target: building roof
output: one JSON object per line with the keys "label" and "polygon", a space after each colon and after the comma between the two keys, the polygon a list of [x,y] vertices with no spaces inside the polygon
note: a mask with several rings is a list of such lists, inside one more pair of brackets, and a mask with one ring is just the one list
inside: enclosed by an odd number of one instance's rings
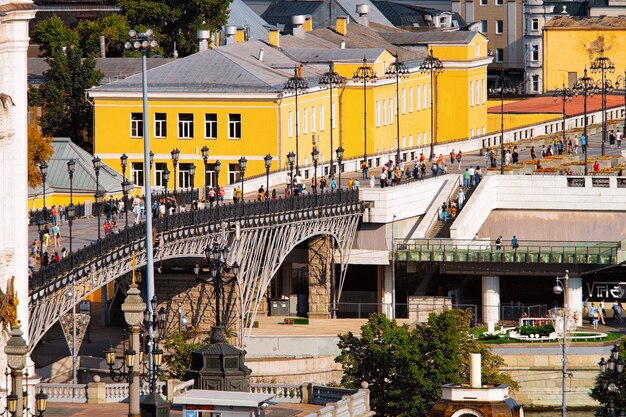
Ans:
{"label": "building roof", "polygon": [[620,16],[581,17],[560,16],[562,17],[555,17],[544,24],[544,28],[574,28],[595,29],[626,28],[626,16]]}
{"label": "building roof", "polygon": [[[93,156],[75,144],[68,138],[54,138],[51,144],[54,150],[53,156],[48,162],[48,173],[46,181],[46,193],[58,193],[69,194],[70,190],[70,183],[67,168],[67,163],[70,159],[74,159],[76,163],[73,181],[73,192],[76,194],[95,194],[96,190],[96,178],[92,162]],[[99,181],[100,189],[107,194],[118,194],[122,192],[121,185],[123,179],[121,175],[108,166],[103,164],[100,170]],[[40,195],[42,192],[42,185],[33,188],[29,188],[29,197]]]}
{"label": "building roof", "polygon": [[[434,27],[432,19],[432,16],[438,16],[444,13],[453,15],[453,27],[457,28],[462,27],[467,27],[466,23],[458,13],[453,13],[431,8],[417,6],[412,4],[400,3],[385,0],[375,1],[373,3],[385,16],[394,26],[403,27]],[[425,16],[431,16],[431,19],[425,18]]]}
{"label": "building roof", "polygon": [[449,43],[460,43],[469,44],[478,34],[478,32],[472,31],[439,31],[417,32],[410,32],[397,33],[385,32],[381,33],[381,36],[394,45],[419,45],[426,44]]}
{"label": "building roof", "polygon": [[362,48],[338,49],[321,49],[285,48],[282,50],[286,55],[293,59],[304,64],[325,64],[329,62],[353,62],[357,63],[362,62],[364,57],[369,62],[374,62],[381,54],[385,52],[385,48],[370,48],[366,49]]}
{"label": "building roof", "polygon": [[268,28],[270,25],[260,16],[241,0],[232,0],[229,7],[228,25],[234,25],[234,26],[246,28],[251,38],[255,39],[268,40]]}
{"label": "building roof", "polygon": [[[562,104],[561,100],[554,101],[551,96],[543,96],[511,102],[504,104],[504,113],[511,114],[525,114],[542,113],[547,114],[552,113],[562,115]],[[584,98],[581,96],[577,96],[570,102],[566,103],[566,114],[570,116],[584,114]],[[592,97],[587,97],[587,113],[600,111],[602,107],[602,100],[601,95],[596,95]],[[611,108],[623,106],[623,96],[615,95],[606,95],[607,104],[607,108]],[[500,104],[496,106],[492,106],[487,109],[488,113],[494,113],[499,114],[501,110]]]}
{"label": "building roof", "polygon": [[358,21],[359,16],[356,10],[356,5],[368,5],[369,9],[368,18],[370,23],[375,23],[388,26],[393,26],[393,24],[386,18],[384,14],[380,12],[373,3],[369,0],[334,0],[344,11],[354,21]]}
{"label": "building roof", "polygon": [[265,10],[261,16],[270,24],[277,26],[282,31],[291,31],[291,17],[301,15],[311,15],[320,7],[325,3],[322,1],[298,1],[280,0],[271,3],[269,7]]}
{"label": "building roof", "polygon": [[543,1],[544,10],[549,7],[553,5],[552,13],[547,13],[545,14],[563,15],[563,9],[570,16],[574,16],[579,17],[588,16],[588,7],[590,6],[590,2],[586,1]]}

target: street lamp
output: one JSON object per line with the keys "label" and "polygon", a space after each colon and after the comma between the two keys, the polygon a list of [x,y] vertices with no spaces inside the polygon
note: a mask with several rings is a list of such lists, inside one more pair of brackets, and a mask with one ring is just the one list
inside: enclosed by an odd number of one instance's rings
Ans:
{"label": "street lamp", "polygon": [[121,165],[123,177],[122,187],[124,196],[123,198],[124,204],[125,224],[125,228],[128,228],[127,207],[128,203],[127,198],[128,192],[124,190],[124,184],[127,182],[126,177],[126,172],[127,166],[128,156],[124,153],[120,158]]}
{"label": "street lamp", "polygon": [[436,111],[433,103],[434,93],[434,85],[436,80],[436,76],[444,72],[444,65],[438,58],[434,56],[432,47],[431,47],[428,56],[423,61],[419,68],[420,72],[425,73],[430,73],[430,116],[431,114],[430,123],[430,159],[432,160],[434,156],[434,145],[437,141],[434,130],[435,119],[434,121]]}
{"label": "street lamp", "polygon": [[344,149],[341,145],[340,147],[336,149],[336,154],[338,162],[338,185],[337,187],[340,192],[341,190],[341,180],[342,166],[342,162],[344,153]]}
{"label": "street lamp", "polygon": [[70,203],[67,209],[67,213],[69,229],[69,247],[70,263],[73,264],[72,255],[73,251],[72,240],[72,230],[73,220],[75,216],[76,212],[75,207],[73,203],[73,178],[75,170],[75,165],[76,163],[74,159],[70,159],[67,163],[67,166],[70,183]]}
{"label": "street lamp", "polygon": [[219,206],[220,197],[219,196],[220,189],[219,186],[219,176],[221,169],[221,161],[217,160],[214,165],[215,179],[215,188],[217,196],[217,205]]}
{"label": "street lamp", "polygon": [[585,66],[583,77],[578,78],[573,88],[576,94],[583,96],[584,119],[583,124],[583,136],[581,139],[581,144],[583,148],[584,156],[584,172],[586,176],[588,172],[587,160],[588,158],[588,134],[587,130],[588,126],[587,109],[587,97],[593,97],[597,90],[594,80],[587,75],[587,69]]}
{"label": "street lamp", "polygon": [[624,134],[626,134],[626,70],[625,70],[623,75],[618,76],[615,83],[615,87],[616,89],[622,87],[623,91],[625,114],[624,120],[623,129]]}
{"label": "street lamp", "polygon": [[195,178],[196,167],[195,163],[191,163],[190,167],[189,168],[190,182],[191,188],[193,191],[194,186],[194,182]]}
{"label": "street lamp", "polygon": [[162,174],[162,178],[164,183],[165,194],[165,198],[167,198],[168,183],[170,178],[170,172],[168,168],[166,167]]}
{"label": "street lamp", "polygon": [[241,184],[242,206],[242,210],[244,216],[245,214],[245,193],[244,189],[245,177],[245,172],[247,165],[247,160],[245,157],[241,157],[238,162],[239,162],[239,169],[241,177]]}
{"label": "street lamp", "polygon": [[72,281],[72,287],[65,292],[65,296],[70,300],[72,307],[72,347],[71,351],[72,357],[72,383],[77,385],[77,355],[76,342],[77,338],[76,331],[76,302],[75,279],[71,277]]}
{"label": "street lamp", "polygon": [[397,146],[396,155],[396,165],[399,165],[400,161],[400,122],[399,99],[399,82],[400,78],[405,78],[409,77],[409,71],[405,64],[399,60],[397,50],[395,56],[395,61],[389,65],[385,73],[388,77],[395,77],[396,85],[396,148]]}
{"label": "street lamp", "polygon": [[269,174],[273,158],[270,154],[267,154],[264,158],[265,167],[266,171],[266,197],[268,208],[268,213],[269,211],[269,195],[270,197],[269,188]]}
{"label": "street lamp", "polygon": [[[146,233],[145,245],[146,255],[146,298],[151,299],[154,294],[154,275],[152,214],[151,173],[154,156],[150,149],[148,99],[147,66],[147,56],[150,49],[158,46],[157,41],[153,39],[153,33],[151,29],[148,29],[144,32],[138,32],[130,29],[129,34],[131,40],[125,43],[125,48],[128,50],[132,49],[141,51],[142,57],[142,90],[143,112],[143,135],[144,175],[145,213],[146,219],[145,223]],[[149,334],[153,329],[148,329]],[[152,361],[151,355],[149,360]]]}
{"label": "street lamp", "polygon": [[567,357],[566,346],[568,327],[568,301],[567,292],[569,275],[566,269],[564,277],[556,277],[556,283],[552,291],[557,295],[563,293],[564,300],[563,304],[562,323],[562,340],[561,344],[562,352],[562,405],[561,409],[562,413],[562,417],[567,417],[566,387],[567,367]]}
{"label": "street lamp", "polygon": [[[224,342],[224,327],[223,323],[224,319],[229,316],[228,312],[222,310],[222,301],[224,294],[224,284],[233,284],[237,282],[240,267],[237,262],[230,264],[228,262],[228,258],[231,250],[230,245],[221,245],[217,242],[214,242],[212,247],[208,245],[205,249],[205,255],[212,280],[215,297],[215,325],[212,332],[211,339],[212,343]],[[200,276],[200,266],[196,263],[194,267],[194,271],[197,280],[206,283],[210,281]],[[223,280],[226,273],[232,273],[234,276],[227,281]]]}
{"label": "street lamp", "polygon": [[100,204],[102,197],[100,193],[99,186],[99,179],[100,171],[102,164],[101,159],[96,156],[92,161],[92,162],[96,177],[96,192],[95,196],[97,217],[98,239],[99,241],[101,237],[100,214]]}
{"label": "street lamp", "polygon": [[128,206],[127,208],[128,196],[130,191],[131,185],[130,181],[128,179],[124,179],[124,180],[121,185],[122,185],[122,189],[124,198],[124,205],[125,225],[126,230],[128,227]]}
{"label": "street lamp", "polygon": [[598,86],[601,90],[602,98],[602,132],[601,155],[605,156],[605,143],[607,139],[606,103],[606,94],[614,89],[611,81],[605,77],[607,73],[611,74],[615,72],[615,68],[614,64],[609,57],[604,57],[604,50],[600,49],[600,55],[590,64],[590,70],[592,74],[601,73],[601,80],[599,80]]}
{"label": "street lamp", "polygon": [[40,174],[42,179],[43,193],[43,211],[44,219],[47,223],[48,219],[47,215],[46,196],[46,181],[48,169],[48,166],[46,162],[44,162],[39,165]]}
{"label": "street lamp", "polygon": [[296,147],[296,172],[299,172],[299,122],[298,99],[298,94],[307,92],[309,87],[307,81],[302,76],[302,63],[298,67],[294,68],[294,75],[288,79],[283,89],[286,92],[295,94],[295,125]]}
{"label": "street lamp", "polygon": [[367,167],[367,99],[366,88],[368,82],[373,83],[377,82],[377,74],[371,66],[367,65],[367,61],[365,55],[363,58],[363,65],[357,68],[357,69],[353,75],[352,81],[357,82],[363,82],[363,115],[364,113],[363,124],[364,141],[363,160],[364,166]]}
{"label": "street lamp", "polygon": [[607,417],[622,417],[626,414],[626,410],[615,409],[615,402],[619,402],[624,387],[623,382],[624,364],[624,360],[620,359],[620,352],[619,345],[615,344],[612,349],[608,361],[602,357],[599,363],[600,374],[597,380],[596,385],[591,391],[592,397],[600,402],[604,408],[598,409],[595,414],[596,416]]}
{"label": "street lamp", "polygon": [[313,189],[314,194],[315,192],[316,198],[316,203],[317,201],[317,187],[318,183],[317,178],[317,168],[318,164],[319,152],[315,146],[313,150],[311,153],[314,169],[314,181],[315,187]]}
{"label": "street lamp", "polygon": [[293,171],[295,158],[295,154],[291,150],[287,155],[287,157],[290,169],[290,182],[288,186],[289,191],[290,189],[290,194],[292,201],[292,210],[295,204],[295,203],[293,199],[294,197],[293,192],[294,194],[294,182]]}
{"label": "street lamp", "polygon": [[329,61],[329,71],[323,73],[319,81],[319,85],[322,87],[327,87],[329,90],[330,108],[329,112],[330,118],[330,164],[329,177],[334,175],[333,152],[334,154],[333,143],[334,115],[333,108],[333,87],[338,87],[344,83],[345,79],[336,72],[334,70],[334,63]]}
{"label": "street lamp", "polygon": [[561,89],[555,89],[552,97],[555,102],[560,98],[562,102],[562,136],[563,144],[566,145],[566,109],[565,105],[567,101],[571,102],[575,94],[575,92],[571,89],[566,87],[564,82]]}
{"label": "street lamp", "polygon": [[176,148],[171,151],[171,156],[174,168],[174,186],[173,191],[174,189],[174,195],[176,195],[177,191],[177,169],[180,155],[180,151]]}
{"label": "street lamp", "polygon": [[[23,410],[28,410],[27,400],[28,402],[27,391],[23,390],[23,370],[26,366],[27,354],[29,350],[29,346],[23,337],[23,333],[20,328],[20,323],[17,321],[11,323],[11,328],[10,337],[6,343],[4,350],[7,362],[7,366],[11,369],[10,373],[11,377],[11,394],[7,396],[7,407],[5,411],[9,411],[12,416],[23,415]],[[47,396],[40,393],[37,405],[40,417],[45,412]],[[7,386],[7,393],[9,387]],[[26,395],[22,394],[26,392]]]}
{"label": "street lamp", "polygon": [[201,153],[204,164],[204,189],[205,199],[206,199],[208,195],[207,186],[207,179],[208,163],[209,153],[209,149],[206,145],[201,148]]}

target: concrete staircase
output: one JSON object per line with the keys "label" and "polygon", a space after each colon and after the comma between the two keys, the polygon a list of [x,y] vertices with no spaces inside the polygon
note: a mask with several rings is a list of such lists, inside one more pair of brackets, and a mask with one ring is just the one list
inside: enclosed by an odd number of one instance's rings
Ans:
{"label": "concrete staircase", "polygon": [[[426,237],[431,239],[434,238],[450,238],[450,229],[455,219],[451,218],[448,214],[448,220],[445,222],[441,219],[435,222],[429,231]],[[457,217],[460,212],[466,205],[471,196],[476,188],[477,187],[472,187],[464,189],[465,195],[465,199],[462,209],[457,211]],[[450,202],[456,199],[458,193],[455,193],[448,202]]]}

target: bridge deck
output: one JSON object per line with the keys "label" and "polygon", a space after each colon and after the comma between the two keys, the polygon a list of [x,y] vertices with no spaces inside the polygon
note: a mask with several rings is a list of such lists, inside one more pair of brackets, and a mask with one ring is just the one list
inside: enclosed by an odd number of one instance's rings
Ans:
{"label": "bridge deck", "polygon": [[620,246],[619,242],[579,242],[559,243],[544,241],[520,241],[517,249],[512,249],[509,242],[504,242],[498,247],[492,242],[484,240],[428,239],[418,239],[407,242],[395,242],[398,261],[455,262],[485,262],[508,263],[606,264],[615,264],[617,260],[617,252]]}

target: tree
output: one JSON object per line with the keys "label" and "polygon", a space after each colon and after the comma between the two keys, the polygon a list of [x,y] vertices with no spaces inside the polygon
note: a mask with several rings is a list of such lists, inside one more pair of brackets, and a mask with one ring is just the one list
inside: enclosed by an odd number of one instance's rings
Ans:
{"label": "tree", "polygon": [[78,38],[78,44],[82,51],[83,56],[100,56],[100,36],[103,35],[105,39],[105,51],[107,57],[120,57],[124,55],[124,44],[128,39],[128,34],[130,27],[125,16],[119,15],[111,15],[99,20],[93,21],[86,20],[79,23],[76,29]]}
{"label": "tree", "polygon": [[47,136],[63,136],[70,137],[76,144],[83,144],[87,138],[92,136],[93,121],[93,110],[85,95],[85,91],[97,84],[103,77],[102,73],[95,68],[95,60],[91,58],[81,59],[80,50],[75,47],[69,47],[64,51],[58,50],[53,52],[51,57],[46,60],[51,68],[44,74],[46,81],[38,88],[32,87],[29,91],[29,97],[30,105],[41,106],[43,111],[40,123],[43,134]]}
{"label": "tree", "polygon": [[181,57],[197,52],[197,30],[203,29],[212,31],[216,31],[226,24],[231,0],[120,0],[119,5],[131,26],[139,31],[149,27],[158,34],[157,39],[166,51],[174,51],[174,42]]}
{"label": "tree", "polygon": [[78,44],[78,35],[57,16],[54,16],[38,23],[33,34],[33,41],[40,45],[40,49],[44,51],[44,56],[52,56],[53,52],[60,50],[64,47],[74,46]]}
{"label": "tree", "polygon": [[[626,378],[624,378],[624,360],[626,357],[626,344],[622,343],[615,345],[611,352],[618,352],[618,359],[616,362],[610,354],[608,359],[603,358],[606,368],[604,372],[600,372],[596,378],[594,386],[589,393],[590,397],[599,402],[600,406],[599,411],[603,414],[595,414],[604,416],[608,415],[608,409],[612,407],[613,411],[617,410],[616,415],[621,415],[619,411],[626,410]],[[618,372],[618,363],[623,372]]]}
{"label": "tree", "polygon": [[30,187],[34,187],[42,183],[42,180],[38,166],[41,163],[49,161],[54,151],[51,145],[51,138],[44,137],[36,126],[31,126],[28,130],[28,184]]}
{"label": "tree", "polygon": [[498,371],[503,364],[502,358],[490,353],[483,343],[470,337],[469,328],[471,313],[460,310],[447,310],[440,314],[431,314],[426,325],[418,325],[413,331],[406,325],[400,325],[380,314],[373,315],[361,329],[361,337],[350,333],[340,335],[339,346],[341,353],[335,360],[342,365],[344,371],[343,384],[357,388],[362,381],[368,381],[371,392],[371,404],[376,413],[383,416],[424,416],[441,394],[441,386],[446,383],[460,383],[469,381],[469,353],[482,353],[483,382],[489,384],[507,383],[515,390],[517,385],[509,376]]}
{"label": "tree", "polygon": [[195,341],[198,335],[197,331],[193,330],[190,331],[186,330],[184,331],[174,332],[164,341],[164,347],[167,352],[164,356],[164,361],[167,366],[169,375],[172,378],[183,380],[185,374],[191,363],[191,352],[199,349],[209,341],[204,339],[201,343]]}

